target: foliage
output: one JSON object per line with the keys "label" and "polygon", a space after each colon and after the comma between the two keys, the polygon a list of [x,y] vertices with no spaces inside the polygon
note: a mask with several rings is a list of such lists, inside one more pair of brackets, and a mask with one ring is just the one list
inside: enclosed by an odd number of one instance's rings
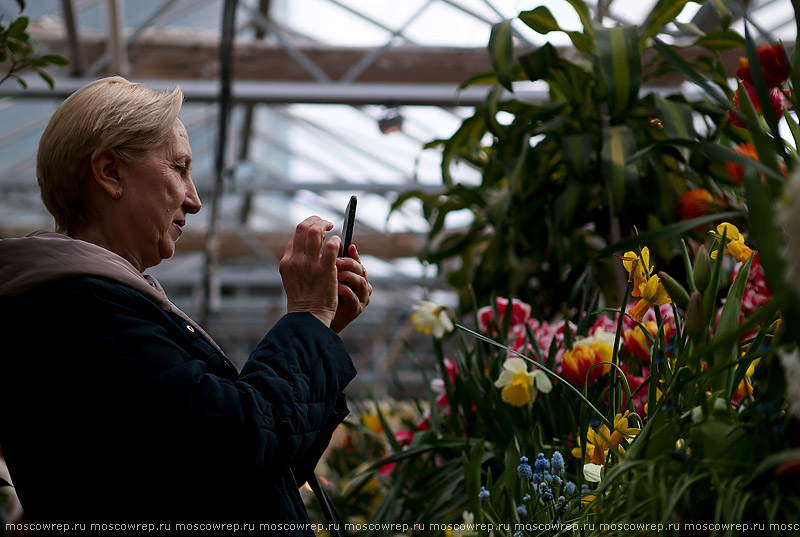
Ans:
{"label": "foliage", "polygon": [[[21,16],[7,24],[0,15],[0,63],[7,65],[7,70],[0,80],[0,84],[11,78],[15,78],[21,87],[27,88],[27,82],[19,75],[24,71],[32,69],[53,89],[54,81],[44,68],[50,65],[64,66],[69,63],[59,55],[38,55],[30,36],[26,31],[29,21],[28,17]],[[16,0],[21,13],[25,7],[25,0]]]}
{"label": "foliage", "polygon": [[[438,265],[442,271],[455,263],[457,270],[446,272],[450,285],[461,293],[461,308],[470,309],[472,301],[466,290],[470,284],[480,303],[485,303],[493,292],[523,299],[545,318],[553,317],[590,264],[609,304],[619,302],[621,292],[608,253],[608,246],[638,231],[655,230],[680,220],[675,203],[685,192],[702,187],[718,198],[717,212],[742,210],[741,198],[729,192],[734,183],[719,157],[723,145],[748,140],[748,135],[733,127],[726,116],[733,96],[720,57],[722,52],[745,45],[742,37],[728,28],[698,34],[683,47],[668,46],[653,37],[679,14],[685,2],[663,2],[645,26],[595,27],[583,1],[569,1],[579,15],[583,31],[563,31],[545,5],[520,13],[519,20],[538,33],[564,32],[571,39],[577,53],[567,57],[549,43],[514,59],[510,19],[494,25],[488,49],[495,71],[475,77],[462,86],[494,82],[498,84],[450,139],[431,142],[428,147],[442,148],[443,191],[435,193],[412,191],[397,198],[395,208],[414,198],[420,200],[431,227],[422,259]],[[692,47],[703,52],[690,62],[692,80],[699,77],[713,99],[690,99],[679,93],[664,95],[655,92],[639,95],[643,84],[674,72],[680,50]],[[548,100],[534,103],[515,96],[513,91],[531,81],[547,85]],[[449,212],[469,210],[475,219],[464,229],[448,229],[444,224]],[[480,185],[458,182],[458,166],[475,166],[483,173]],[[679,137],[719,148],[714,154],[663,143]],[[662,259],[679,246],[674,235],[665,235],[666,239],[652,246]]]}
{"label": "foliage", "polygon": [[[375,473],[365,471],[377,460],[383,459],[395,449],[384,437],[384,425],[394,431],[407,431],[418,428],[421,414],[420,408],[408,402],[383,399],[370,404],[357,402],[350,404],[353,410],[341,427],[337,429],[316,471],[323,485],[346,523],[364,524],[382,501],[387,487],[387,479],[392,473],[392,464],[380,466]],[[307,504],[312,520],[326,522],[316,500],[312,500],[312,495],[306,490]],[[404,442],[402,432],[397,436]]]}
{"label": "foliage", "polygon": [[[386,491],[369,521],[418,524],[430,531],[432,523],[471,521],[474,535],[573,535],[596,536],[633,524],[651,525],[629,533],[680,535],[697,529],[711,535],[734,535],[744,529],[720,525],[747,523],[760,534],[782,534],[769,524],[800,524],[800,406],[800,299],[796,273],[786,270],[800,266],[800,174],[797,151],[800,127],[791,109],[800,106],[794,87],[800,80],[800,51],[786,59],[781,46],[760,46],[727,28],[698,36],[693,42],[709,54],[690,62],[656,36],[685,3],[662,3],[643,29],[592,27],[585,4],[570,0],[584,22],[583,32],[567,32],[582,60],[564,60],[548,44],[512,63],[509,21],[495,26],[489,46],[496,80],[509,90],[516,79],[546,80],[552,101],[538,104],[499,100],[498,89],[443,147],[444,196],[411,193],[401,200],[421,197],[432,226],[426,257],[439,263],[458,257],[462,264],[450,281],[462,294],[462,313],[471,312],[451,336],[454,350],[445,354],[441,336],[448,326],[438,318],[433,342],[440,376],[432,382],[428,415],[403,435],[384,422],[383,430],[393,452],[372,465],[365,476],[394,463]],[[700,88],[702,99],[637,95],[642,73],[658,74],[673,70]],[[718,52],[740,46],[746,60],[736,72],[737,90],[730,89]],[[468,186],[455,182],[450,164],[469,161],[483,169],[482,185]],[[550,12],[541,7],[519,15],[524,23],[542,33],[560,30]],[[469,230],[444,231],[446,213],[467,207],[476,217]],[[625,291],[599,293],[617,273]],[[506,126],[496,120],[500,110],[514,115]],[[640,61],[650,50],[659,57],[646,67]],[[795,139],[792,145],[782,138],[779,124]],[[492,136],[488,147],[481,142],[488,131]]]}

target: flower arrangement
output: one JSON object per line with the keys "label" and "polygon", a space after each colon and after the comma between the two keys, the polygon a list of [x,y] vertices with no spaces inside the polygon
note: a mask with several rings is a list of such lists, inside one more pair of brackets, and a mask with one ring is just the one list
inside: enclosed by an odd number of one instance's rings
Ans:
{"label": "flower arrangement", "polygon": [[[584,3],[571,1],[584,23],[584,32],[567,32],[584,63],[561,59],[548,44],[514,61],[508,54],[509,22],[496,25],[489,47],[495,72],[470,82],[492,80],[512,92],[514,80],[543,80],[551,86],[552,103],[499,102],[500,91],[491,92],[485,106],[443,145],[444,195],[411,193],[397,201],[421,196],[432,223],[431,244],[424,254],[437,262],[458,258],[461,264],[450,280],[462,298],[459,314],[432,304],[420,304],[416,324],[426,317],[438,359],[438,377],[431,382],[429,411],[404,446],[371,468],[394,463],[385,496],[370,520],[418,523],[471,521],[477,535],[605,535],[632,524],[648,528],[641,534],[723,534],[722,524],[744,524],[762,534],[777,534],[800,523],[800,350],[800,306],[798,220],[800,213],[800,128],[797,121],[800,51],[788,56],[780,43],[760,46],[727,27],[698,36],[694,45],[709,51],[708,60],[687,61],[678,47],[659,40],[658,30],[677,15],[666,3],[646,28],[594,28]],[[694,103],[681,96],[639,96],[642,48],[656,51],[660,70],[676,71],[701,89],[706,99]],[[460,158],[484,169],[484,182],[476,188],[458,184],[449,165]],[[562,31],[546,7],[519,14],[524,23],[539,32]],[[447,212],[464,206],[476,215],[472,227],[447,234],[441,223]],[[745,53],[735,74],[715,70],[721,49],[739,45]],[[610,65],[627,67],[631,80],[610,79]],[[503,126],[491,120],[501,109],[515,117]],[[606,85],[584,76],[588,64]],[[482,145],[488,131],[492,145]]]}

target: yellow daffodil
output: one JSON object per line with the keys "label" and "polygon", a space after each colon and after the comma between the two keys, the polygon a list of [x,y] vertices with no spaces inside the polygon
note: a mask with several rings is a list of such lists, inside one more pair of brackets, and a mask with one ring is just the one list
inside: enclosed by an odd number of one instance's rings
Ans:
{"label": "yellow daffodil", "polygon": [[646,283],[641,284],[640,289],[640,294],[641,298],[630,312],[631,319],[640,323],[650,307],[672,302],[669,295],[657,275],[653,275]]}
{"label": "yellow daffodil", "polygon": [[517,357],[513,357],[506,360],[503,365],[503,370],[494,384],[497,388],[503,388],[501,394],[504,401],[514,406],[521,406],[534,402],[539,392],[548,393],[552,390],[552,383],[545,373],[538,369],[532,372],[528,372],[526,361]]}
{"label": "yellow daffodil", "polygon": [[649,249],[645,246],[641,252],[641,258],[635,251],[628,251],[622,257],[618,256],[622,261],[624,267],[627,271],[629,276],[629,281],[633,281],[632,290],[632,296],[637,297],[641,296],[640,286],[647,281],[652,273],[653,268],[650,264]]}
{"label": "yellow daffodil", "polygon": [[382,434],[383,430],[382,424],[379,417],[377,413],[361,413],[361,421],[364,426],[371,431],[378,434]]}
{"label": "yellow daffodil", "polygon": [[412,322],[417,330],[426,334],[432,334],[435,338],[439,339],[454,329],[453,323],[448,313],[448,307],[442,306],[424,300],[412,307],[415,312],[412,316]]}
{"label": "yellow daffodil", "polygon": [[[587,443],[585,456],[584,477],[588,480],[596,482],[600,480],[600,470],[605,464],[609,446],[617,449],[620,453],[624,453],[624,449],[620,445],[623,439],[632,440],[642,429],[631,427],[628,419],[629,411],[624,413],[616,415],[613,423],[614,431],[610,431],[607,425],[603,424],[596,430],[590,426],[587,431]],[[580,444],[570,452],[573,456],[581,458],[581,450]]]}
{"label": "yellow daffodil", "polygon": [[753,393],[753,387],[749,379],[751,377],[755,374],[755,369],[759,362],[761,358],[760,357],[753,360],[746,371],[745,376],[741,381],[737,388],[736,397],[740,398],[754,394]]}
{"label": "yellow daffodil", "polygon": [[[581,495],[581,502],[584,507],[590,504],[597,499],[597,494],[594,492],[588,492]],[[599,511],[599,506],[595,505],[595,511]]]}
{"label": "yellow daffodil", "polygon": [[[708,231],[717,241],[721,241],[723,233],[725,234],[726,242],[723,253],[732,255],[737,261],[742,262],[746,261],[752,254],[752,249],[745,244],[743,235],[739,231],[737,227],[729,223],[725,222],[716,227],[716,231]],[[711,253],[711,258],[716,260],[718,250],[714,248]]]}
{"label": "yellow daffodil", "polygon": [[623,439],[630,440],[632,439],[641,432],[641,428],[631,427],[628,418],[630,411],[625,411],[625,414],[617,414],[614,419],[614,432],[611,434],[609,442],[610,444],[618,447]]}

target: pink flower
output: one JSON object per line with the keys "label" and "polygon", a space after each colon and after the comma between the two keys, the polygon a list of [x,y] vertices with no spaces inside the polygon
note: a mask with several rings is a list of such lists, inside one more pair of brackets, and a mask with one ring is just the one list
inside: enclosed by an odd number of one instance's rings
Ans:
{"label": "pink flower", "polygon": [[605,332],[610,333],[616,333],[617,327],[617,321],[605,315],[600,315],[597,319],[590,330],[589,334],[592,335],[599,329]]}
{"label": "pink flower", "polygon": [[[477,314],[478,319],[479,331],[483,333],[488,333],[488,327],[493,322],[497,324],[502,323],[505,315],[506,308],[509,303],[509,299],[502,297],[497,297],[496,302],[499,320],[494,320],[494,311],[491,306],[487,306],[480,309]],[[510,322],[509,331],[513,332],[521,327],[523,328],[530,318],[532,306],[516,298],[511,300],[512,309]]]}
{"label": "pink flower", "polygon": [[[410,444],[413,439],[415,432],[408,430],[401,430],[394,433],[394,438],[401,449],[406,449]],[[397,463],[390,463],[383,466],[379,469],[379,475],[385,479],[389,480],[394,470]],[[388,454],[392,453],[391,446],[387,447]]]}
{"label": "pink flower", "polygon": [[410,430],[402,430],[395,432],[394,437],[396,441],[400,447],[406,447],[410,444],[413,439],[415,433]]}
{"label": "pink flower", "polygon": [[422,417],[422,418],[416,425],[416,429],[419,431],[426,431],[430,430],[430,413],[426,411]]}
{"label": "pink flower", "polygon": [[444,362],[449,381],[451,386],[455,386],[455,378],[459,371],[457,364],[449,358],[444,358]]}
{"label": "pink flower", "polygon": [[[564,340],[564,333],[566,322],[563,320],[555,324],[543,323],[535,333],[537,337],[537,342],[545,355],[547,355],[552,344],[555,342],[557,348],[562,348]],[[577,330],[577,326],[570,321],[568,324],[573,340],[575,339],[575,334]]]}
{"label": "pink flower", "polygon": [[[771,299],[772,295],[771,291],[768,286],[765,274],[757,253],[755,252],[745,287],[741,310],[744,314],[750,314]],[[743,264],[739,263],[733,268],[732,275],[732,281],[735,279]]]}

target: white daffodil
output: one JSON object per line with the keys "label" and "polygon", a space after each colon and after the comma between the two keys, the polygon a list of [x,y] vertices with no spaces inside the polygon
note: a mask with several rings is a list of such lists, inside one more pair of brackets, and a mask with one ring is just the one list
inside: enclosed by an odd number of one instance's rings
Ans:
{"label": "white daffodil", "polygon": [[415,312],[412,316],[412,322],[417,330],[426,334],[432,334],[435,338],[440,339],[447,333],[453,331],[454,327],[446,306],[441,306],[431,302],[422,300],[419,304],[412,306]]}
{"label": "white daffodil", "polygon": [[514,406],[522,406],[535,400],[539,392],[548,393],[552,390],[552,383],[545,373],[539,369],[532,372],[528,372],[526,360],[517,357],[513,357],[506,360],[503,365],[503,370],[494,384],[496,388],[503,388],[501,394],[504,401]]}
{"label": "white daffodil", "polygon": [[603,466],[598,464],[592,463],[586,463],[583,468],[584,477],[587,481],[596,483],[601,481],[602,477],[601,472]]}

